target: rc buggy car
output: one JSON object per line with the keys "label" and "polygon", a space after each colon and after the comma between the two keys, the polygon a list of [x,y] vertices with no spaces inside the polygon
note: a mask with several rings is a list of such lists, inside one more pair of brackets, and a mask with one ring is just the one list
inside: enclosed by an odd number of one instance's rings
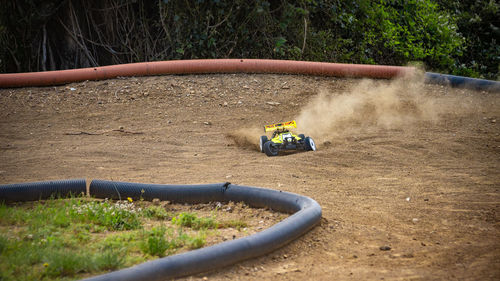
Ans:
{"label": "rc buggy car", "polygon": [[270,141],[266,135],[260,137],[260,150],[268,156],[277,156],[279,151],[290,150],[295,150],[316,151],[316,147],[314,142],[312,138],[306,137],[302,134],[296,135],[289,131],[289,129],[296,128],[297,126],[295,121],[291,121],[287,122],[268,125],[264,126],[264,131],[268,132],[272,131],[273,133]]}

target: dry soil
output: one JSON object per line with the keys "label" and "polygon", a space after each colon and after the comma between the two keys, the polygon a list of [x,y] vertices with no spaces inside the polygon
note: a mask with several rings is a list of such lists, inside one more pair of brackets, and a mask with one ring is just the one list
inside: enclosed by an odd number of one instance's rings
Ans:
{"label": "dry soil", "polygon": [[[462,280],[500,280],[500,94],[421,84],[418,79],[395,81],[377,81],[284,75],[235,74],[231,75],[196,75],[131,78],[84,82],[52,87],[0,89],[0,184],[83,177],[135,182],[185,184],[225,182],[284,190],[309,196],[319,202],[323,209],[322,223],[299,239],[273,253],[212,272],[186,278],[217,280],[415,280],[445,279]],[[258,151],[257,144],[263,125],[296,118],[298,125],[297,133],[305,132],[316,140],[318,152],[289,153],[270,158]]]}

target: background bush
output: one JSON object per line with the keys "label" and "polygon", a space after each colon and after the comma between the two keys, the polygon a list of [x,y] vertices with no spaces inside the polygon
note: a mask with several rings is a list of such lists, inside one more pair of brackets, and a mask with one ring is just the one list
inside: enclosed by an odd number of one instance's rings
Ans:
{"label": "background bush", "polygon": [[51,70],[146,61],[206,58],[264,58],[356,63],[404,65],[412,61],[423,61],[428,70],[493,79],[498,79],[500,55],[499,38],[499,4],[491,0],[464,1],[450,0],[380,0],[376,1],[362,0],[345,1],[333,0],[277,0],[273,1],[169,0],[149,1],[135,0],[19,0],[6,2],[0,13],[0,71],[5,72]]}

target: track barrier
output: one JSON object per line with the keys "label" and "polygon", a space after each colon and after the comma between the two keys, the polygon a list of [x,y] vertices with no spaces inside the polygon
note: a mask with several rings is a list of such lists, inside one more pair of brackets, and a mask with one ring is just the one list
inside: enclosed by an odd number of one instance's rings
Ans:
{"label": "track barrier", "polygon": [[[0,88],[56,85],[89,80],[100,80],[121,77],[175,74],[199,74],[222,73],[260,73],[293,74],[327,76],[384,79],[391,79],[414,73],[416,69],[412,67],[377,65],[350,64],[319,62],[284,60],[254,59],[200,59],[198,60],[180,60],[134,63],[77,69],[37,72],[0,74]],[[500,82],[427,72],[425,78],[426,83],[450,85],[454,87],[461,87],[492,91],[500,91]]]}
{"label": "track barrier", "polygon": [[[311,198],[292,193],[269,189],[236,185],[228,183],[197,185],[168,185],[133,183],[98,180],[92,180],[89,191],[90,196],[97,198],[121,199],[130,197],[136,200],[140,199],[149,200],[156,198],[173,202],[194,204],[198,203],[219,202],[244,202],[250,206],[260,208],[266,207],[279,212],[293,213],[291,216],[267,229],[252,235],[184,253],[166,257],[143,263],[132,267],[85,279],[94,281],[115,280],[131,281],[136,280],[165,280],[210,271],[242,261],[269,253],[289,243],[302,235],[318,224],[321,218],[321,206]],[[86,192],[86,180],[62,180],[56,181],[0,185],[0,201],[8,202],[25,201],[32,201],[60,196],[65,197]]]}

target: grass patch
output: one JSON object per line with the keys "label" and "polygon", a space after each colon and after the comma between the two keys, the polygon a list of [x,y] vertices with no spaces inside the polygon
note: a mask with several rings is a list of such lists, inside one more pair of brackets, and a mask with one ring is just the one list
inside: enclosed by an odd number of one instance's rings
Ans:
{"label": "grass patch", "polygon": [[222,221],[219,225],[219,228],[234,228],[238,230],[239,231],[244,228],[248,227],[248,224],[245,222],[241,220],[230,220],[226,221]]}
{"label": "grass patch", "polygon": [[69,211],[69,215],[76,220],[81,222],[94,224],[102,226],[109,230],[127,230],[136,229],[141,226],[140,218],[139,217],[142,210],[141,208],[136,209],[133,202],[119,201],[113,204],[107,200],[100,202],[93,201],[84,203],[82,204],[79,200],[72,205]]}
{"label": "grass patch", "polygon": [[143,253],[155,256],[161,257],[165,256],[166,251],[170,249],[175,249],[177,246],[174,240],[168,240],[165,236],[166,230],[163,226],[158,228],[153,228],[149,231],[145,232],[144,235],[145,239],[141,242],[141,249]]}
{"label": "grass patch", "polygon": [[44,261],[43,265],[45,269],[43,275],[51,278],[60,277],[72,276],[78,273],[92,272],[93,266],[93,257],[91,257],[89,253],[84,252],[82,253],[68,252],[64,250],[60,249],[56,249],[52,251],[47,251],[43,257]]}
{"label": "grass patch", "polygon": [[230,228],[234,228],[238,230],[238,231],[248,226],[246,222],[239,220],[216,221],[214,217],[204,218],[199,218],[194,214],[190,213],[186,213],[182,212],[177,216],[172,218],[172,223],[180,226],[189,227],[196,230],[205,229]]}
{"label": "grass patch", "polygon": [[150,206],[145,209],[145,214],[147,217],[157,219],[157,220],[170,219],[174,216],[170,214],[165,210],[165,209],[160,206]]}
{"label": "grass patch", "polygon": [[187,227],[189,227],[196,230],[203,229],[213,229],[218,228],[219,224],[214,218],[198,218],[195,214],[183,212],[177,216],[173,218],[172,219],[172,223],[176,225]]}
{"label": "grass patch", "polygon": [[170,255],[182,250],[196,249],[205,246],[208,236],[217,235],[216,229],[231,227],[238,229],[247,225],[241,221],[218,221],[213,213],[209,218],[198,217],[195,213],[185,212],[175,214],[167,211],[165,207],[145,202],[98,200],[78,197],[66,199],[54,199],[36,202],[19,203],[7,205],[0,202],[0,280],[43,280],[76,279],[128,267],[149,260]]}

